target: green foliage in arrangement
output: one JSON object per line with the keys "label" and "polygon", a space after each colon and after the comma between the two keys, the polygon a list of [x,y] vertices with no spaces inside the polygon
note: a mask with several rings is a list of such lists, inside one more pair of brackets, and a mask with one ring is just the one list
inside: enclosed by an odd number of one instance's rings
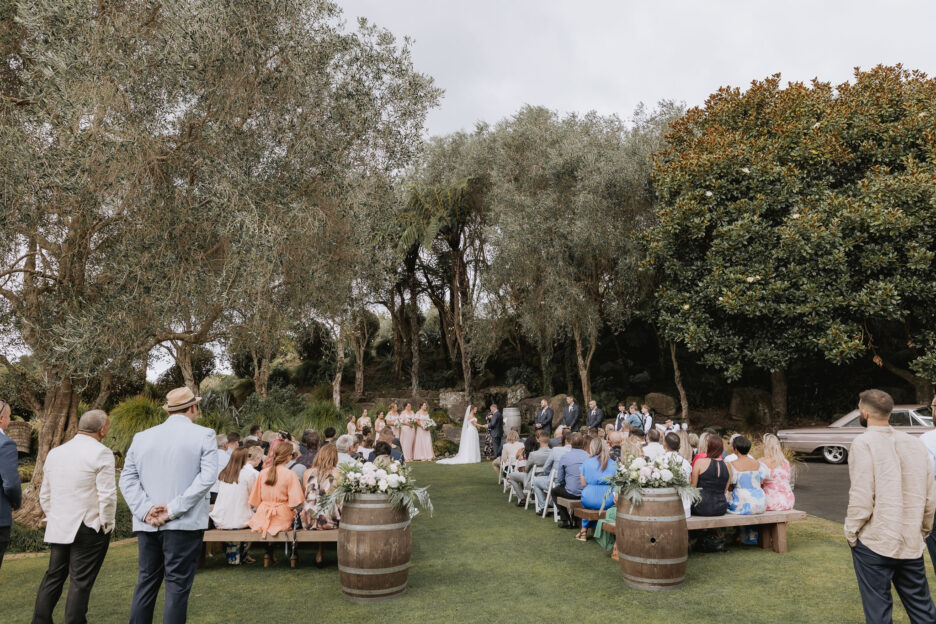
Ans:
{"label": "green foliage in arrangement", "polygon": [[434,453],[437,458],[442,458],[456,454],[458,451],[458,444],[448,439],[438,439],[433,442],[433,449]]}
{"label": "green foliage in arrangement", "polygon": [[[659,156],[654,180],[661,204],[657,222],[646,235],[647,267],[657,272],[660,280],[656,295],[658,325],[666,338],[683,344],[730,380],[739,378],[746,366],[782,372],[793,360],[816,353],[837,364],[867,356],[916,386],[918,400],[927,398],[931,387],[923,378],[936,379],[936,230],[936,80],[900,67],[878,67],[868,71],[856,70],[854,81],[835,86],[824,82],[780,84],[779,74],[755,83],[745,92],[724,87],[672,125],[668,149]],[[916,372],[896,368],[894,359]]]}
{"label": "green foliage in arrangement", "polygon": [[109,433],[104,442],[108,447],[125,455],[135,434],[163,422],[168,417],[162,407],[162,403],[140,396],[125,400],[110,412],[111,425]]}

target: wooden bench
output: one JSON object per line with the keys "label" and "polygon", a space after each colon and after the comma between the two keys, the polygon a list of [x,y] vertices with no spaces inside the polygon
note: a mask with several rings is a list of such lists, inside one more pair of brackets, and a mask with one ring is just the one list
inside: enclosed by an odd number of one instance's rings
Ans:
{"label": "wooden bench", "polygon": [[[805,520],[807,514],[800,510],[791,510],[787,511],[768,511],[760,514],[746,515],[729,514],[714,517],[692,516],[686,520],[688,531],[743,526],[759,526],[759,545],[763,548],[771,547],[775,553],[784,553],[788,551],[786,532],[786,524],[790,522]],[[605,518],[605,512],[578,507],[574,511],[574,516],[587,520],[596,520]],[[615,525],[607,524],[601,529],[610,533],[615,533]]]}
{"label": "wooden bench", "polygon": [[570,518],[579,515],[575,512],[583,507],[580,500],[576,499],[569,499],[560,497],[556,497],[555,501],[557,506],[567,508]]}
{"label": "wooden bench", "polygon": [[298,530],[294,532],[290,530],[279,533],[275,536],[269,535],[265,538],[250,529],[226,530],[213,529],[204,531],[202,550],[198,566],[199,568],[203,567],[207,544],[219,542],[286,543],[292,545],[290,560],[291,567],[296,567],[298,559],[296,552],[295,544],[302,543],[337,543],[339,530]]}

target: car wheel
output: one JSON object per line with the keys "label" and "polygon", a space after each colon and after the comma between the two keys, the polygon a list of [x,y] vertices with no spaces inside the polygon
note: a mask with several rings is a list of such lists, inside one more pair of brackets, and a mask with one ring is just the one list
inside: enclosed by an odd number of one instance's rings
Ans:
{"label": "car wheel", "polygon": [[847,453],[844,447],[838,446],[824,446],[822,452],[824,459],[831,464],[840,464],[845,461]]}

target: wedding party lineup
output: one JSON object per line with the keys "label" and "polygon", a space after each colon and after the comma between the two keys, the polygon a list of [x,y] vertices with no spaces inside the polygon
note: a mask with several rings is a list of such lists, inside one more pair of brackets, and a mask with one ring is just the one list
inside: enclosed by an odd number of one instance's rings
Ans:
{"label": "wedding party lineup", "polygon": [[849,4],[586,0],[464,4],[410,0],[10,0],[0,7],[0,622],[34,624],[240,622],[254,619],[455,622],[741,621],[762,624],[936,624],[936,62],[931,45],[936,6],[919,0]]}

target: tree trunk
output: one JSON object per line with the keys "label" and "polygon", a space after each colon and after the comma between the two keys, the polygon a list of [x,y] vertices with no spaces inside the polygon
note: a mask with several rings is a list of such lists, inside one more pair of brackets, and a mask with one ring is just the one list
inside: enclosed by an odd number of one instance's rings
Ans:
{"label": "tree trunk", "polygon": [[198,387],[194,378],[192,362],[192,346],[190,343],[178,341],[180,342],[173,342],[174,347],[173,352],[176,363],[179,367],[183,378],[183,384],[197,396],[198,394]]}
{"label": "tree trunk", "polygon": [[93,409],[103,409],[111,395],[113,380],[113,375],[110,370],[105,370],[101,375],[99,391],[97,396],[91,407]]}
{"label": "tree trunk", "polygon": [[591,340],[587,352],[583,354],[584,347],[580,328],[576,323],[573,327],[573,335],[575,343],[576,358],[579,375],[583,392],[583,404],[587,406],[591,400],[590,370],[590,366],[596,347],[596,340]]}
{"label": "tree trunk", "polygon": [[771,422],[765,423],[770,426],[781,426],[785,423],[787,414],[788,383],[785,369],[775,371],[771,371]]}
{"label": "tree trunk", "polygon": [[365,344],[366,344],[365,337],[361,336],[357,331],[351,331],[349,338],[354,353],[355,361],[355,374],[353,398],[358,399],[362,397],[364,389],[364,372]]}
{"label": "tree trunk", "polygon": [[341,402],[341,384],[344,366],[344,346],[342,342],[342,329],[340,324],[337,329],[337,335],[335,339],[336,351],[336,368],[332,383],[332,399],[335,406],[340,408]]}
{"label": "tree trunk", "polygon": [[689,421],[689,406],[686,392],[683,383],[680,369],[678,365],[676,344],[671,342],[669,346],[674,373],[674,381],[679,394],[681,405],[681,417],[688,427]]}
{"label": "tree trunk", "polygon": [[42,481],[44,463],[49,451],[72,438],[77,431],[78,417],[79,394],[71,380],[64,380],[50,388],[46,393],[42,411],[36,415],[42,422],[39,438],[36,463],[31,483],[25,487],[22,506],[15,514],[16,520],[32,528],[37,528],[44,514],[39,504],[39,492]]}
{"label": "tree trunk", "polygon": [[419,366],[420,362],[419,347],[419,327],[416,280],[414,272],[409,275],[409,289],[410,299],[409,304],[410,338],[412,358],[411,373],[411,396],[416,397],[419,393]]}
{"label": "tree trunk", "polygon": [[542,376],[542,394],[546,396],[550,396],[553,394],[552,381],[552,368],[551,363],[552,357],[552,353],[547,353],[544,349],[540,349],[540,361]]}
{"label": "tree trunk", "polygon": [[899,367],[877,356],[875,362],[896,376],[910,384],[914,389],[916,402],[922,404],[928,404],[932,401],[934,387],[933,383],[928,380],[914,374],[910,371]]}
{"label": "tree trunk", "polygon": [[393,362],[392,371],[395,379],[402,379],[404,349],[401,324],[399,316],[395,308],[396,304],[396,300],[394,296],[388,309],[390,313],[393,338]]}
{"label": "tree trunk", "polygon": [[254,372],[253,378],[255,391],[259,394],[261,398],[266,398],[268,393],[268,383],[271,372],[270,365],[270,358],[263,355],[258,355],[252,351],[252,355]]}

